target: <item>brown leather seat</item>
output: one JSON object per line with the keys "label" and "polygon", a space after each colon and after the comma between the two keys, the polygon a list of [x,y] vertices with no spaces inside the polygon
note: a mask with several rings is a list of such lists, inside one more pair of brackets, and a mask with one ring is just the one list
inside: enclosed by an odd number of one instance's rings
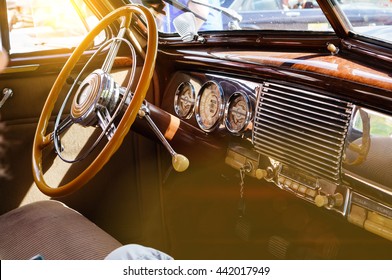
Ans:
{"label": "brown leather seat", "polygon": [[112,251],[122,245],[121,243],[116,240],[82,215],[74,210],[69,208],[62,203],[57,201],[41,201],[20,207],[0,216],[0,259],[29,259],[37,255],[42,255],[44,259],[69,260],[79,260],[86,259],[90,260],[103,259]]}

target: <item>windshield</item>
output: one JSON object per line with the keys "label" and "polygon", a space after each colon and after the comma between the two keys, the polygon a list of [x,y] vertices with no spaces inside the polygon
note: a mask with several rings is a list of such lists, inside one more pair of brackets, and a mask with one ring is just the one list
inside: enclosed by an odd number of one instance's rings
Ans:
{"label": "windshield", "polygon": [[341,0],[336,3],[349,22],[351,31],[356,34],[391,43],[392,41],[392,1],[388,0],[366,0],[368,1],[360,0]]}
{"label": "windshield", "polygon": [[146,6],[150,7],[156,17],[158,26],[161,32],[168,33],[175,33],[179,27],[173,23],[175,18],[184,13],[191,12],[195,17],[196,25],[196,29],[202,31],[244,30],[286,30],[309,31],[332,31],[328,21],[318,6],[317,1],[311,1],[300,3],[296,0],[295,1],[289,0],[137,0],[142,2]]}
{"label": "windshield", "polygon": [[[331,32],[332,28],[316,1],[294,0],[136,0],[153,10],[160,31],[166,33],[173,33],[181,31],[185,25],[190,24],[190,17],[179,18],[175,27],[175,18],[184,13],[193,13],[196,31],[258,30],[283,30]],[[392,0],[333,0],[334,4],[348,23],[348,29],[355,33],[387,41],[392,41]]]}

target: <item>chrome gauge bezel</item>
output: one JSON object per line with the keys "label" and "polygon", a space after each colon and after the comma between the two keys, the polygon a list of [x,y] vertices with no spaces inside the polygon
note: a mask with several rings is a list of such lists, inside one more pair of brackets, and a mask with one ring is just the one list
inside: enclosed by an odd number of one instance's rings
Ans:
{"label": "chrome gauge bezel", "polygon": [[[207,82],[203,84],[197,96],[196,101],[195,114],[196,120],[199,126],[203,131],[210,132],[216,129],[219,125],[223,117],[224,113],[225,102],[224,97],[224,92],[222,88],[217,82],[213,81],[207,81]],[[202,104],[201,103],[205,94],[206,94],[206,88],[207,90],[210,86],[214,86],[217,88],[217,92],[219,100],[218,108],[217,109],[217,113],[218,115],[213,123],[209,126],[205,125],[205,115],[204,117],[201,111]]]}
{"label": "chrome gauge bezel", "polygon": [[[186,81],[184,82],[183,82],[177,87],[174,98],[174,110],[177,116],[182,119],[187,119],[191,118],[194,112],[195,103],[196,95],[194,87],[191,82],[187,81]],[[181,97],[185,95],[189,90],[192,100],[190,101],[191,105],[189,110],[184,112],[180,105],[181,99]]]}
{"label": "chrome gauge bezel", "polygon": [[[251,120],[252,116],[252,105],[248,95],[243,92],[237,91],[230,96],[225,106],[224,119],[224,123],[226,127],[227,130],[231,133],[235,135],[238,135],[244,132],[247,128]],[[244,101],[246,106],[245,111],[245,119],[243,125],[239,128],[234,128],[231,122],[230,118],[231,110],[231,106],[238,98],[242,98]]]}

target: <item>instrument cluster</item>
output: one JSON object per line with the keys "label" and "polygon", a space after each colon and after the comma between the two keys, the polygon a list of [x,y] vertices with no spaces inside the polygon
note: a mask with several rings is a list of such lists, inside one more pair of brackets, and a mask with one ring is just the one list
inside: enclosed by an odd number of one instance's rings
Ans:
{"label": "instrument cluster", "polygon": [[237,136],[240,135],[252,127],[251,125],[254,113],[255,103],[255,98],[254,93],[256,85],[244,84],[240,80],[220,79],[212,75],[203,82],[198,82],[195,80],[182,81],[178,86],[174,95],[174,111],[177,116],[182,119],[189,119],[194,116],[197,125],[205,132],[213,132],[219,128],[223,128],[233,135]]}

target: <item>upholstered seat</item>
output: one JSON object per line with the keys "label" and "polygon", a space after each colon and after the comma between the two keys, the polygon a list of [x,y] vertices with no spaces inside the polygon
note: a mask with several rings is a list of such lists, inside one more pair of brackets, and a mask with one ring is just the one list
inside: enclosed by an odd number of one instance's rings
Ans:
{"label": "upholstered seat", "polygon": [[57,201],[41,201],[20,207],[0,216],[0,259],[29,259],[37,255],[41,255],[45,259],[67,260],[98,259],[104,259],[111,251],[123,245],[82,215],[74,210]]}

